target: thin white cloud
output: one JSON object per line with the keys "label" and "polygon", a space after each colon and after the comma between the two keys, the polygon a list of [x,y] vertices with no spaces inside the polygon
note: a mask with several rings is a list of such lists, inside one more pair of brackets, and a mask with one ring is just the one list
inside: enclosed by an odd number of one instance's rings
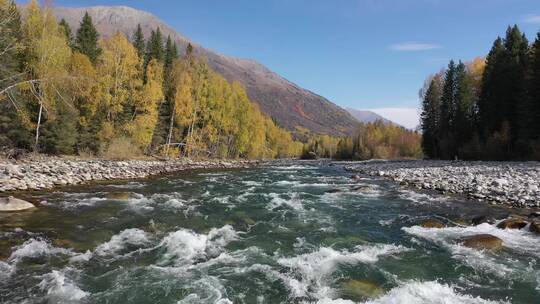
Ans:
{"label": "thin white cloud", "polygon": [[540,24],[540,15],[528,15],[522,18],[522,22],[526,23],[535,24]]}
{"label": "thin white cloud", "polygon": [[410,42],[403,42],[405,43],[401,43],[390,45],[389,48],[390,50],[397,51],[411,52],[416,51],[424,51],[438,49],[442,48],[443,47],[437,44],[426,43]]}
{"label": "thin white cloud", "polygon": [[410,129],[415,129],[420,123],[420,112],[418,108],[378,108],[374,109],[370,109],[368,110],[378,114],[400,125]]}

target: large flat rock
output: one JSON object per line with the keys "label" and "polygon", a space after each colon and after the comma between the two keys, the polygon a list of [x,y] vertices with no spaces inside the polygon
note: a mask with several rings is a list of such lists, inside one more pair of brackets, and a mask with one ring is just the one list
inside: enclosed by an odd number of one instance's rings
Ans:
{"label": "large flat rock", "polygon": [[17,211],[25,210],[33,208],[35,208],[35,205],[26,201],[9,196],[10,197],[1,197],[0,200],[0,212],[4,212]]}

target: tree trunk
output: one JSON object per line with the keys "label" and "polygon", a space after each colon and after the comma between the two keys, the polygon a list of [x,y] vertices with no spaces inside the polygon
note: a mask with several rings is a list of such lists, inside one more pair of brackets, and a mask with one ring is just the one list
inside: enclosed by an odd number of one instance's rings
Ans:
{"label": "tree trunk", "polygon": [[43,106],[43,105],[40,101],[40,106],[39,111],[38,118],[35,135],[34,152],[34,153],[38,153],[39,134],[40,127],[42,114]]}
{"label": "tree trunk", "polygon": [[166,154],[168,157],[169,148],[172,138],[172,132],[174,123],[175,107],[175,103],[171,112],[171,116],[170,121],[169,130],[166,143]]}

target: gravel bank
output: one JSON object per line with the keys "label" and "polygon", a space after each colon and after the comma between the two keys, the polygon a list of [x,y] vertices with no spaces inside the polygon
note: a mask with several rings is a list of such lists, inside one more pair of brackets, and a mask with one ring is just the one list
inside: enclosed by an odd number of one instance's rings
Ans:
{"label": "gravel bank", "polygon": [[136,160],[124,161],[98,160],[67,159],[55,157],[47,157],[36,159],[25,159],[14,162],[0,159],[0,193],[9,191],[49,189],[58,186],[82,184],[91,181],[122,179],[143,178],[150,176],[192,169],[218,169],[251,167],[259,162],[254,161],[232,160],[195,161],[189,160],[161,161]]}
{"label": "gravel bank", "polygon": [[347,170],[373,176],[379,176],[391,179],[403,185],[407,185],[421,189],[437,190],[444,193],[461,194],[479,200],[487,201],[491,203],[523,208],[540,208],[540,162],[475,162],[453,161],[367,161],[349,163],[344,166]]}

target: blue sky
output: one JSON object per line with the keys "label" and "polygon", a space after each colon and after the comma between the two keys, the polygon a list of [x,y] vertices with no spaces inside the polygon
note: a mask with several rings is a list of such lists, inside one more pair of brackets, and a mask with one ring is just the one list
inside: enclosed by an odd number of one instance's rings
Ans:
{"label": "blue sky", "polygon": [[517,23],[531,40],[540,28],[540,0],[251,0],[206,1],[202,0],[107,0],[56,0],[53,4],[62,6],[125,5],[149,11],[162,19],[188,37],[206,47],[231,56],[255,59],[290,80],[327,98],[341,106],[361,109],[412,108],[418,107],[418,91],[427,75],[444,67],[450,58],[467,60],[486,54],[497,35],[502,35],[509,24]]}

